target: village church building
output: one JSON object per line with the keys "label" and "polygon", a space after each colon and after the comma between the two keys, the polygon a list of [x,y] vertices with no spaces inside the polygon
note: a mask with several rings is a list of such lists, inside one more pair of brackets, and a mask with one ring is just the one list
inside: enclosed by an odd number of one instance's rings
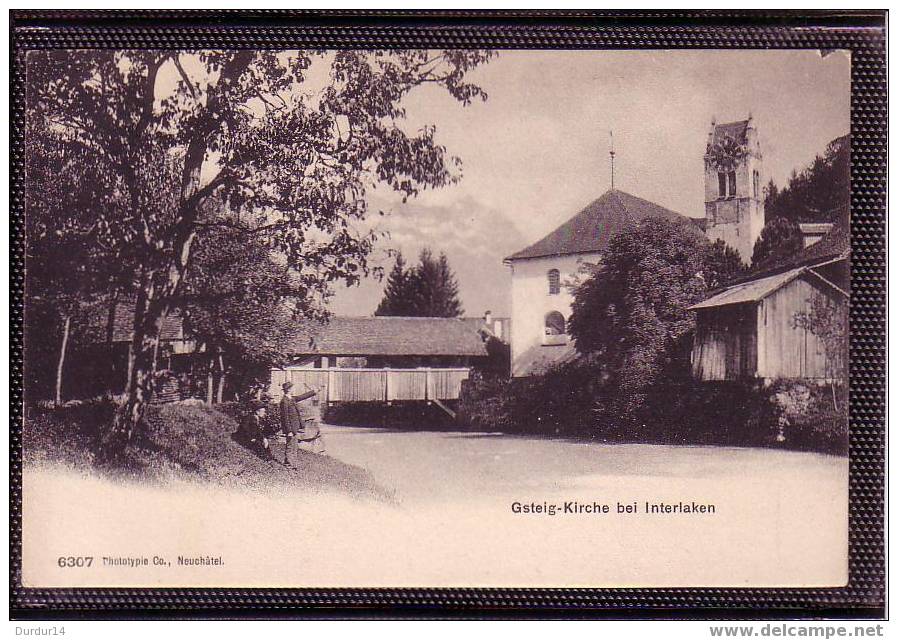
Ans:
{"label": "village church building", "polygon": [[[572,218],[540,240],[505,259],[512,272],[512,303],[511,342],[512,376],[524,376],[542,373],[548,367],[574,357],[575,351],[566,329],[574,296],[565,283],[572,281],[585,263],[598,264],[611,237],[626,226],[649,217],[690,221],[704,229],[710,240],[721,239],[739,252],[744,262],[750,262],[753,247],[764,225],[762,158],[757,133],[750,118],[741,121],[719,124],[712,122],[708,137],[704,160],[705,206],[704,218],[691,218],[613,187]],[[718,168],[712,160],[712,150],[732,145],[746,151],[733,166]]]}
{"label": "village church building", "polygon": [[[576,353],[567,329],[574,295],[564,283],[573,281],[584,264],[599,264],[611,237],[626,226],[650,217],[693,222],[712,241],[721,240],[739,253],[744,264],[750,264],[755,244],[765,224],[763,159],[756,129],[750,115],[747,120],[710,125],[704,158],[704,218],[691,218],[617,189],[611,189],[544,238],[504,259],[512,271],[511,374],[516,377],[540,374],[551,366],[573,359]],[[791,377],[825,378],[830,375],[831,363],[826,362],[823,345],[807,329],[795,325],[794,314],[807,313],[812,297],[823,295],[836,305],[847,301],[847,208],[843,224],[801,224],[805,249],[787,263],[749,276],[692,307],[698,323],[692,354],[694,375],[702,380]]]}
{"label": "village church building", "polygon": [[573,294],[566,284],[574,279],[583,265],[599,263],[611,237],[630,224],[653,216],[673,221],[689,219],[661,206],[617,189],[611,189],[591,203],[571,219],[537,242],[506,258],[505,262],[511,267],[512,285],[511,354],[512,375],[516,377],[542,373],[549,367],[573,358],[576,351],[566,329],[572,309]]}

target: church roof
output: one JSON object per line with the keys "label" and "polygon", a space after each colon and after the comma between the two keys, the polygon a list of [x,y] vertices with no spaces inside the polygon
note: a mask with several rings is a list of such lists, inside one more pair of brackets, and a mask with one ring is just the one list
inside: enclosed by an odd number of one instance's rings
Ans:
{"label": "church roof", "polygon": [[747,137],[746,133],[749,126],[750,120],[743,120],[727,123],[715,124],[712,136],[711,144],[715,145],[721,142],[725,138],[729,138],[740,144],[745,144]]}
{"label": "church roof", "polygon": [[555,230],[537,242],[506,258],[509,261],[541,257],[597,252],[605,250],[611,237],[627,225],[650,217],[661,218],[673,221],[694,220],[654,203],[619,190],[609,190]]}

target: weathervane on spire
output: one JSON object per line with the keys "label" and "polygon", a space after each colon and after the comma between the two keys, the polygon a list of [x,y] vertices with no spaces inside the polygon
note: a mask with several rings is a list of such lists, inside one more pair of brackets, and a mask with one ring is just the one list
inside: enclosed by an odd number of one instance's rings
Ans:
{"label": "weathervane on spire", "polygon": [[609,131],[610,137],[610,149],[609,156],[610,154],[611,172],[611,190],[614,190],[614,161],[615,155],[614,146],[613,131]]}

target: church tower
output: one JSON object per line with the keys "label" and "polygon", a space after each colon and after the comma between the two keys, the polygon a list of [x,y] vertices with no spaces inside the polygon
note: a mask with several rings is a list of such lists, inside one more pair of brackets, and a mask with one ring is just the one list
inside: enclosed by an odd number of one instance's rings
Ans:
{"label": "church tower", "polygon": [[712,121],[704,158],[705,174],[705,199],[706,235],[712,242],[719,239],[737,251],[746,265],[750,264],[754,245],[765,224],[762,159],[757,133],[750,115],[747,120],[718,124]]}

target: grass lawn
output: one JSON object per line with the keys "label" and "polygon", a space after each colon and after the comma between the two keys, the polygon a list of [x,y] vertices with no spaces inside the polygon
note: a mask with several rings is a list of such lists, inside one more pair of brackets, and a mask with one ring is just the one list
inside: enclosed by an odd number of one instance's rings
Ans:
{"label": "grass lawn", "polygon": [[149,407],[145,428],[138,433],[124,455],[114,464],[99,464],[95,454],[95,445],[99,431],[111,418],[111,405],[88,405],[57,409],[32,409],[26,417],[23,432],[24,463],[33,466],[64,465],[81,471],[98,472],[122,479],[158,482],[193,479],[203,480],[222,485],[264,490],[279,487],[318,491],[336,491],[354,496],[390,499],[391,493],[376,484],[371,474],[365,470],[329,457],[300,452],[301,463],[294,468],[286,468],[277,462],[263,459],[230,438],[238,426],[235,419],[216,410],[202,405],[173,404]]}

